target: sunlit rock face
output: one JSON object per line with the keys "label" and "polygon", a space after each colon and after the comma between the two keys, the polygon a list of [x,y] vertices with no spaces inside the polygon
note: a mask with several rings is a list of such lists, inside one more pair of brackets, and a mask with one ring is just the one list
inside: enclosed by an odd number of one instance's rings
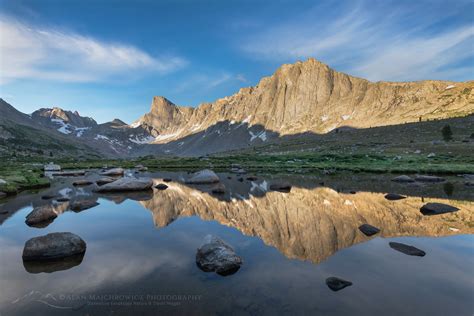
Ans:
{"label": "sunlit rock face", "polygon": [[[418,122],[421,116],[424,120],[464,116],[474,112],[474,82],[425,81],[413,82],[372,82],[336,71],[311,57],[306,61],[283,65],[271,76],[262,78],[256,86],[240,89],[239,93],[217,100],[212,103],[204,103],[195,108],[178,106],[163,97],[154,97],[152,103],[150,112],[135,122],[134,126],[141,126],[150,131],[157,137],[155,142],[160,143],[178,139],[207,129],[221,122],[227,122],[229,126],[220,126],[221,133],[233,133],[241,124],[261,126],[268,131],[275,131],[282,135],[311,131],[318,133],[324,133],[341,126],[348,126],[360,128]],[[260,139],[265,142],[266,136]]]}
{"label": "sunlit rock face", "polygon": [[[251,194],[247,198],[240,194],[231,195],[230,201],[221,200],[210,194],[197,189],[173,182],[167,190],[156,192],[151,200],[139,202],[152,212],[155,225],[161,227],[171,224],[178,217],[195,215],[205,220],[215,220],[222,224],[236,228],[246,235],[259,237],[267,244],[275,247],[287,257],[308,260],[317,264],[339,250],[370,239],[357,229],[365,222],[382,230],[375,236],[386,237],[409,236],[443,236],[468,233],[473,233],[474,207],[473,202],[449,201],[442,199],[425,199],[424,203],[420,197],[410,197],[397,201],[390,201],[385,198],[383,193],[362,192],[354,194],[338,193],[330,188],[320,187],[312,189],[293,187],[290,193],[270,192],[258,192],[259,198]],[[428,201],[448,203],[461,209],[458,212],[436,216],[424,216],[419,209]],[[255,182],[253,187],[265,187]]]}

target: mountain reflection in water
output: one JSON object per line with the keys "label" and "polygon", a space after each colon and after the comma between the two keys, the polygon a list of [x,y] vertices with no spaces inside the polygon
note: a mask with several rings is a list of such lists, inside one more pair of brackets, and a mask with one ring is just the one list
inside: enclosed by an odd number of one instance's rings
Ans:
{"label": "mountain reflection in water", "polygon": [[425,204],[420,197],[411,197],[396,201],[386,200],[383,193],[359,192],[355,194],[337,192],[330,188],[320,187],[309,189],[293,187],[290,193],[267,192],[264,181],[257,181],[252,187],[257,196],[249,195],[246,199],[241,192],[233,195],[228,202],[219,199],[211,193],[199,190],[176,182],[168,183],[168,190],[156,191],[152,199],[139,202],[152,212],[155,225],[161,227],[171,224],[175,219],[185,216],[198,216],[205,220],[214,220],[224,225],[234,227],[246,235],[259,237],[267,244],[275,247],[286,256],[319,263],[339,250],[370,239],[360,232],[358,227],[365,223],[378,227],[382,231],[376,236],[385,237],[414,236],[445,236],[457,234],[474,233],[474,203],[433,198],[423,200],[434,202],[449,203],[462,209],[456,213],[427,217],[420,213],[420,207]]}
{"label": "mountain reflection in water", "polygon": [[[447,195],[444,183],[413,186],[394,184],[360,176],[339,182],[308,177],[283,177],[294,186],[289,193],[269,191],[269,184],[278,177],[258,176],[258,180],[240,182],[235,175],[220,174],[225,194],[212,194],[213,185],[187,185],[183,183],[184,173],[150,173],[157,185],[165,177],[173,178],[166,189],[132,193],[97,194],[92,191],[93,186],[72,187],[72,179],[60,179],[49,189],[34,193],[25,193],[4,201],[0,208],[7,214],[0,214],[0,244],[2,263],[0,271],[0,312],[6,315],[53,314],[154,314],[158,312],[184,314],[348,314],[404,314],[459,315],[470,314],[474,307],[472,303],[473,227],[474,206],[471,189],[455,178],[449,179],[453,184]],[[49,233],[63,231],[78,234],[87,244],[87,252],[82,256],[58,262],[24,263],[21,258],[24,245],[28,239]],[[233,247],[244,263],[237,273],[226,277],[200,271],[195,262],[196,251],[207,234],[217,235]],[[128,294],[141,295],[190,294],[200,299],[188,301],[167,301],[162,305],[143,305],[113,306],[110,300],[91,301],[91,297]],[[49,205],[59,216],[43,228],[28,227],[24,222],[26,215],[38,205]],[[430,202],[446,203],[459,208],[457,212],[424,217],[419,207]],[[426,253],[424,257],[409,255],[391,248],[389,242],[416,247]],[[337,292],[332,292],[325,283],[331,276],[350,281],[352,285]],[[69,210],[69,204],[79,200],[93,201],[100,204],[77,213]],[[371,237],[365,236],[358,227],[365,223],[378,227],[381,232]],[[383,196],[388,192],[409,195],[404,200],[389,201]],[[44,194],[61,196],[71,201],[42,200]]]}

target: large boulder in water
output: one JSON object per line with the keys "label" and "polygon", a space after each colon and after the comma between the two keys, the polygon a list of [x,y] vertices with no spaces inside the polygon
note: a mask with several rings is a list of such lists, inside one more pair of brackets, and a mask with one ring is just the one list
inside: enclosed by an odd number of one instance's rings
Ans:
{"label": "large boulder in water", "polygon": [[57,216],[57,214],[54,210],[50,205],[45,205],[43,206],[37,207],[32,210],[26,217],[25,223],[29,226],[40,227],[45,227],[51,223]]}
{"label": "large boulder in water", "polygon": [[122,168],[115,168],[107,170],[106,170],[102,172],[101,171],[101,175],[106,176],[120,176],[124,174],[125,170]]}
{"label": "large boulder in water", "polygon": [[117,192],[138,191],[142,191],[151,189],[153,185],[152,179],[148,178],[130,178],[121,178],[113,182],[104,185],[94,189],[95,192]]}
{"label": "large boulder in water", "polygon": [[218,274],[223,276],[233,274],[238,271],[242,263],[242,259],[237,255],[232,247],[216,236],[211,235],[207,235],[204,240],[204,242],[197,252],[196,259],[197,266],[202,270],[206,272],[215,272]]}
{"label": "large boulder in water", "polygon": [[46,235],[33,238],[28,240],[25,244],[22,257],[24,261],[45,260],[51,260],[63,258],[85,253],[86,249],[86,243],[77,235],[67,232],[61,232],[57,233],[51,233]]}
{"label": "large boulder in water", "polygon": [[194,173],[187,181],[186,179],[186,183],[191,184],[207,184],[216,183],[220,181],[219,177],[213,171],[208,169],[205,169]]}
{"label": "large boulder in water", "polygon": [[109,177],[110,176],[105,176],[103,177],[102,177],[96,180],[95,183],[100,186],[106,184],[113,182],[117,180],[117,178]]}
{"label": "large boulder in water", "polygon": [[437,215],[446,213],[455,212],[459,210],[459,208],[449,205],[441,203],[428,203],[426,204],[420,208],[420,212],[424,215]]}

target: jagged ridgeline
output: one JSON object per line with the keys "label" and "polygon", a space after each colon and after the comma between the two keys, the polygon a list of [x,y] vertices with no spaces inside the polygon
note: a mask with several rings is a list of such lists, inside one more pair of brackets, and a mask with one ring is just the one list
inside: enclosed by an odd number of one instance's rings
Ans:
{"label": "jagged ridgeline", "polygon": [[[72,146],[88,146],[93,153],[114,157],[123,157],[153,154],[160,155],[198,155],[250,148],[287,141],[293,137],[319,135],[343,130],[360,129],[388,126],[378,131],[388,135],[394,131],[389,126],[437,120],[468,117],[474,113],[474,81],[462,82],[440,81],[396,82],[373,82],[341,73],[314,59],[309,60],[281,66],[273,75],[262,79],[255,87],[243,88],[237,93],[210,103],[204,103],[195,108],[176,105],[164,97],[154,97],[149,112],[130,125],[117,119],[109,123],[97,124],[93,119],[82,117],[78,114],[56,108],[39,110],[28,116],[18,112],[2,100],[0,110],[2,115],[1,134],[3,150],[11,145],[13,139],[20,137],[9,129],[21,130],[27,127],[49,132],[48,137],[58,137]],[[457,123],[463,125],[472,124],[472,117]],[[440,122],[440,126],[430,127],[436,130],[447,122]]]}

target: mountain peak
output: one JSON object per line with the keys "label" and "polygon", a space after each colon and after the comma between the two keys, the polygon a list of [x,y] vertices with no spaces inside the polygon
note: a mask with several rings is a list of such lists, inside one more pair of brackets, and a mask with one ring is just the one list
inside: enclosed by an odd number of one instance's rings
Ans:
{"label": "mountain peak", "polygon": [[121,120],[117,118],[113,119],[110,123],[111,123],[115,125],[127,125],[126,123]]}
{"label": "mountain peak", "polygon": [[176,105],[166,98],[162,96],[154,96],[152,101],[151,108],[151,112],[156,111],[160,111],[176,107]]}

